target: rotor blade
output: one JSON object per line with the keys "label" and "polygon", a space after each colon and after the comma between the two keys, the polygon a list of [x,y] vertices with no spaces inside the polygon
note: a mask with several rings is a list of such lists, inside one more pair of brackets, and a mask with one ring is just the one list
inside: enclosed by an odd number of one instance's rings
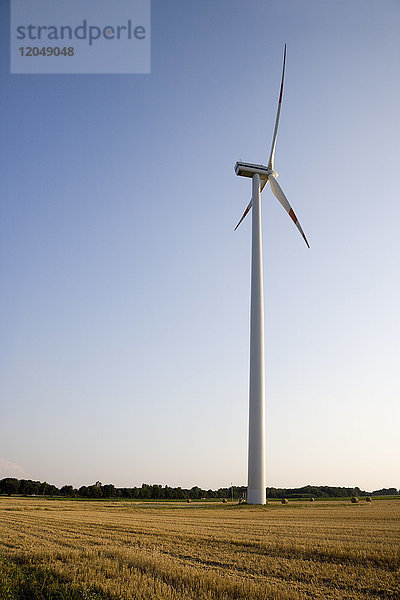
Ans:
{"label": "rotor blade", "polygon": [[300,224],[296,216],[285,195],[279,184],[274,176],[270,175],[269,180],[272,192],[292,219],[302,236],[304,240],[308,247],[310,247],[306,237]]}
{"label": "rotor blade", "polygon": [[236,230],[245,218],[252,207],[252,200],[250,200],[250,202],[244,212],[241,218],[238,223],[234,229],[235,232]]}
{"label": "rotor blade", "polygon": [[280,91],[278,103],[277,113],[272,143],[270,156],[268,166],[271,169],[273,169],[276,143],[278,128],[279,121],[282,101],[284,80],[286,59],[286,43],[284,49],[284,53],[282,74]]}

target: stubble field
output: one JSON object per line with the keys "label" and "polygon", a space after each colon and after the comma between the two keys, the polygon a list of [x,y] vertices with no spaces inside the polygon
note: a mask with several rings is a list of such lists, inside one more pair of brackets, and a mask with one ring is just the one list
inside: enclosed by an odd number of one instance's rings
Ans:
{"label": "stubble field", "polygon": [[88,502],[2,497],[0,501],[0,598],[10,600],[26,598],[30,600],[53,599],[190,600],[311,600],[339,600],[400,599],[400,500],[384,500],[352,505],[348,500],[333,502],[292,502],[287,505],[272,503],[265,507],[212,504],[139,504],[131,502]]}

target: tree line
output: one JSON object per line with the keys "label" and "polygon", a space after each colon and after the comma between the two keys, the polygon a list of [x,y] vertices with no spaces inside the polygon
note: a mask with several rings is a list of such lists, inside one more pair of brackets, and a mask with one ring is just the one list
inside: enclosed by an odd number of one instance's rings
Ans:
{"label": "tree line", "polygon": [[[0,480],[0,494],[10,496],[16,494],[27,496],[57,496],[75,498],[113,498],[147,500],[184,500],[217,499],[230,498],[237,499],[246,497],[247,488],[243,486],[236,486],[205,490],[197,486],[187,489],[179,487],[162,486],[157,484],[153,485],[143,483],[141,487],[116,487],[112,484],[103,484],[99,481],[92,485],[75,488],[71,485],[65,485],[60,488],[46,482],[18,479],[8,477]],[[346,487],[316,486],[307,486],[291,489],[267,487],[267,498],[327,498],[350,497],[354,496],[361,497],[365,496],[400,495],[400,491],[395,488],[385,488],[371,492],[362,491],[359,487],[350,488]]]}
{"label": "tree line", "polygon": [[358,487],[351,488],[349,487],[322,486],[312,486],[308,485],[298,488],[289,489],[279,488],[267,488],[267,497],[272,498],[330,498],[355,497],[378,496],[387,495],[389,496],[400,495],[400,489],[399,491],[395,488],[384,488],[370,492],[362,490]]}

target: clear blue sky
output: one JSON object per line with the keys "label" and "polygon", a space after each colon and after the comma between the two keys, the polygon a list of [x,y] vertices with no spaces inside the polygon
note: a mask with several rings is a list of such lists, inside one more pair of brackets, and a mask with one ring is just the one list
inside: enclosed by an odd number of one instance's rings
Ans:
{"label": "clear blue sky", "polygon": [[310,251],[268,188],[263,194],[267,394],[267,485],[292,487],[307,484],[358,485],[366,490],[399,485],[400,349],[399,206],[400,2],[393,0],[327,1],[152,0],[152,66],[150,75],[9,75],[9,7],[1,0],[1,364],[0,477],[10,475],[78,486],[99,480],[125,486],[147,483],[210,487],[246,483],[247,466],[250,218],[234,233],[233,229],[250,197],[250,181],[234,176],[234,161],[267,162],[276,108],[284,41],[288,47],[286,83],[276,155],[279,180],[297,214],[311,245]]}

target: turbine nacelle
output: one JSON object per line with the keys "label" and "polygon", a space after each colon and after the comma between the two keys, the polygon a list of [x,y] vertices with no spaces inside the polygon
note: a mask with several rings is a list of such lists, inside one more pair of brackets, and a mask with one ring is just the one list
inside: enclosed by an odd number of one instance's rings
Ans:
{"label": "turbine nacelle", "polygon": [[259,174],[262,181],[267,181],[270,175],[277,177],[277,173],[272,169],[268,167],[263,165],[241,162],[236,162],[235,167],[235,171],[236,175],[246,177],[252,178],[255,174]]}

